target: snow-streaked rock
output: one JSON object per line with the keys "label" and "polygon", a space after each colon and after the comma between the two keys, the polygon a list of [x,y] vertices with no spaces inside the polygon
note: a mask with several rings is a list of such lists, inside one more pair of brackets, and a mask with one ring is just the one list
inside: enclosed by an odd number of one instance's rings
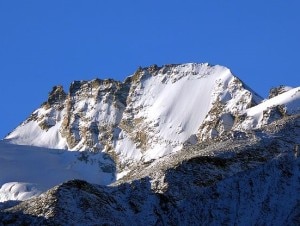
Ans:
{"label": "snow-streaked rock", "polygon": [[269,124],[271,122],[288,115],[300,114],[300,87],[297,87],[284,92],[265,101],[260,104],[245,110],[241,112],[245,118],[242,123],[236,125],[237,129],[246,130],[250,130],[256,128],[260,128],[261,126]]}

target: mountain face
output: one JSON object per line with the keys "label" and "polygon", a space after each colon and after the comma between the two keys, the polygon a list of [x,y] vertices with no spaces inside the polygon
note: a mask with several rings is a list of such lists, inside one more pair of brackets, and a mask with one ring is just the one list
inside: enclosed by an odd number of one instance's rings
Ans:
{"label": "mountain face", "polygon": [[[300,223],[300,199],[299,195],[300,179],[298,151],[300,142],[300,87],[294,88],[283,86],[271,89],[269,98],[264,100],[225,67],[216,65],[190,63],[177,65],[153,66],[140,68],[123,82],[109,80],[76,81],[72,83],[67,94],[61,86],[54,86],[46,101],[0,143],[0,162],[6,171],[0,172],[0,220],[6,223],[19,224],[30,223],[38,225],[102,224],[115,225],[125,225],[130,223],[136,225],[216,225],[220,224],[231,225],[266,224],[279,225]],[[46,174],[52,175],[47,179],[40,179]],[[16,170],[12,160],[19,166]],[[37,158],[40,164],[36,164]]]}
{"label": "mountain face", "polygon": [[49,95],[49,99],[5,139],[10,139],[12,143],[62,149],[81,150],[88,150],[111,153],[123,161],[129,160],[134,161],[148,161],[165,155],[180,150],[186,142],[194,143],[217,137],[237,126],[235,122],[240,112],[258,104],[263,100],[245,85],[226,68],[221,66],[211,66],[207,64],[185,64],[181,65],[169,65],[162,67],[153,66],[139,69],[122,83],[112,80],[77,81],[72,83],[67,95],[61,86],[55,86]]}

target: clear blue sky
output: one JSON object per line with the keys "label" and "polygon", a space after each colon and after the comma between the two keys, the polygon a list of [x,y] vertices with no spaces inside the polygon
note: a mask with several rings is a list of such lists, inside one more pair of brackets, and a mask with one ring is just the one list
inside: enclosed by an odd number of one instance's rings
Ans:
{"label": "clear blue sky", "polygon": [[300,0],[257,0],[247,1],[215,0],[203,1],[199,0],[173,1],[111,0],[67,0],[36,1],[28,0],[0,0],[0,74],[1,78],[0,99],[0,138],[2,138],[30,115],[41,103],[47,99],[48,93],[54,85],[62,84],[67,91],[71,81],[110,77],[121,81],[136,70],[138,66],[159,65],[171,63],[206,62],[227,66],[242,80],[261,95],[266,97],[270,87],[282,84],[299,87],[300,67]]}

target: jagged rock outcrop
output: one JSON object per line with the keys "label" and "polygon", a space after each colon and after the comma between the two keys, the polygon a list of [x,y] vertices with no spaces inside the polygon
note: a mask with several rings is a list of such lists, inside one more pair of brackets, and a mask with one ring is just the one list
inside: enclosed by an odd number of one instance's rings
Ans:
{"label": "jagged rock outcrop", "polygon": [[281,85],[280,86],[271,88],[271,90],[269,92],[269,96],[268,98],[270,99],[283,93],[291,89],[292,88],[287,86]]}
{"label": "jagged rock outcrop", "polygon": [[94,151],[105,150],[110,150],[112,143],[114,131],[120,122],[124,110],[126,106],[126,100],[129,89],[129,85],[111,80],[104,80],[96,79],[91,81],[76,81],[71,84],[68,97],[65,104],[66,112],[63,117],[61,125],[59,130],[63,138],[65,138],[69,149],[81,149],[88,148]]}

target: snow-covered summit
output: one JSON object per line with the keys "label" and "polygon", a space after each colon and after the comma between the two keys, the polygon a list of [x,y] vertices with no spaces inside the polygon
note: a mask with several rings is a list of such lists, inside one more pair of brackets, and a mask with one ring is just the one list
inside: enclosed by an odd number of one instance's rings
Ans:
{"label": "snow-covered summit", "polygon": [[[140,68],[123,82],[115,81],[111,79],[103,80],[97,79],[89,81],[76,81],[71,84],[68,95],[64,92],[61,86],[54,87],[47,101],[38,109],[34,111],[30,117],[6,137],[11,143],[72,150],[89,150],[97,152],[103,151],[111,155],[121,163],[132,161],[147,161],[158,158],[181,149],[185,143],[194,143],[216,138],[227,132],[237,128],[246,128],[240,124],[245,124],[242,115],[262,102],[262,98],[249,88],[227,68],[219,65],[212,66],[207,63],[198,64],[193,63],[175,64],[159,67],[155,65],[144,68]],[[280,105],[287,103],[291,100],[282,93],[275,98],[281,98]],[[299,100],[299,96],[295,96],[292,102]],[[252,127],[257,127],[255,123],[250,123]],[[255,109],[263,109],[259,107]]]}

